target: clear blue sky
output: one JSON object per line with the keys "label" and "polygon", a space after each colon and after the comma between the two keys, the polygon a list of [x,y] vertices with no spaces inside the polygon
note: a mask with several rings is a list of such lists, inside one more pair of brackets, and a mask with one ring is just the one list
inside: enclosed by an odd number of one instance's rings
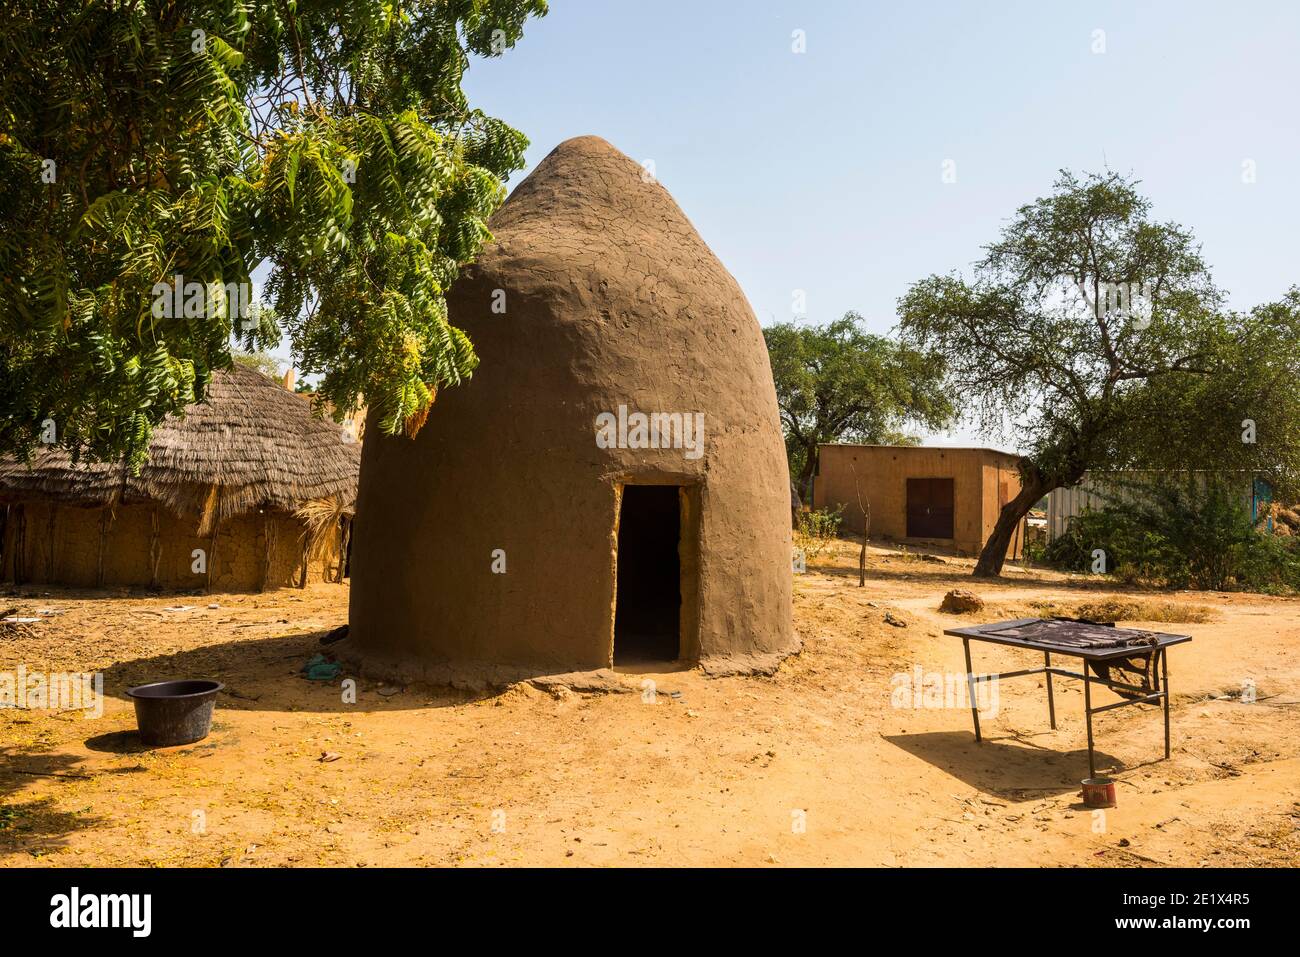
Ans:
{"label": "clear blue sky", "polygon": [[[1300,277],[1300,3],[1266,3],[862,2],[858,0],[554,0],[549,16],[528,26],[520,44],[499,59],[475,62],[465,83],[471,102],[530,136],[529,169],[568,136],[598,133],[638,161],[653,160],[656,173],[741,285],[763,324],[791,318],[793,290],[807,291],[807,321],[823,322],[851,309],[860,311],[873,331],[887,331],[895,323],[895,303],[909,283],[933,272],[967,269],[1017,206],[1047,192],[1059,168],[1135,173],[1159,215],[1193,228],[1219,282],[1241,308],[1279,296]],[[794,30],[806,33],[806,53],[791,52]],[[943,161],[955,161],[956,183],[942,183]],[[1241,181],[1246,159],[1255,163],[1255,183]],[[1104,31],[1105,53],[1093,53],[1096,30]]]}
{"label": "clear blue sky", "polygon": [[[807,321],[819,323],[856,309],[874,332],[894,326],[896,301],[908,284],[931,273],[967,269],[1017,206],[1047,192],[1059,168],[1118,171],[1139,176],[1157,214],[1193,228],[1220,283],[1240,308],[1280,296],[1300,276],[1300,5],[1292,2],[912,2],[873,3],[851,0],[553,0],[550,15],[529,25],[519,45],[498,59],[475,61],[465,82],[470,101],[530,136],[529,169],[568,136],[598,133],[638,161],[653,160],[657,175],[742,286],[762,324],[791,318],[794,289],[807,291]],[[943,161],[955,162],[956,183],[941,182]],[[806,53],[791,52],[795,29],[806,35]],[[973,434],[961,430],[936,442],[969,442]],[[1256,183],[1241,181],[1246,160],[1255,163]],[[1102,30],[1105,53],[1092,51]]]}

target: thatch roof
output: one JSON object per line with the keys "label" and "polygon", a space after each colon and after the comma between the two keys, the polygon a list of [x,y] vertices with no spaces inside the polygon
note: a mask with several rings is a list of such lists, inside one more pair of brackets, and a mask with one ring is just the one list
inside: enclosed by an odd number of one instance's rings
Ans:
{"label": "thatch roof", "polygon": [[361,448],[338,425],[312,415],[308,401],[255,371],[240,366],[214,373],[205,402],[189,405],[183,417],[166,419],[154,430],[146,463],[135,477],[121,464],[75,464],[63,449],[40,449],[29,463],[0,457],[0,501],[50,500],[74,505],[91,506],[159,502],[178,516],[197,515],[205,528],[214,517],[224,519],[259,507],[291,512],[306,502],[330,498],[349,511],[354,501]]}

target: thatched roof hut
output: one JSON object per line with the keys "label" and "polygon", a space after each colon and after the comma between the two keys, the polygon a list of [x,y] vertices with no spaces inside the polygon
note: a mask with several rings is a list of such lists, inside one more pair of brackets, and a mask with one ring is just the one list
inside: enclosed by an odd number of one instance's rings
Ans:
{"label": "thatched roof hut", "polygon": [[184,417],[165,420],[154,432],[146,463],[135,476],[122,464],[75,464],[63,449],[40,449],[29,462],[0,458],[0,499],[5,524],[0,575],[18,581],[231,588],[270,587],[308,580],[310,559],[321,559],[321,576],[338,575],[339,529],[346,529],[355,499],[360,447],[345,429],[313,415],[307,401],[257,372],[239,367],[215,373],[205,401],[188,406]]}

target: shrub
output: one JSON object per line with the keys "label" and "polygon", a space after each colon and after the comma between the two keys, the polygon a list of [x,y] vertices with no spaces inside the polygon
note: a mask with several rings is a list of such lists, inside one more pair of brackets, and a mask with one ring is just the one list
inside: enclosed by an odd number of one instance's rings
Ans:
{"label": "shrub", "polygon": [[1163,480],[1128,486],[1129,495],[1096,510],[1086,510],[1074,518],[1067,532],[1048,545],[1045,559],[1060,568],[1082,571],[1092,570],[1094,548],[1105,551],[1107,568],[1123,579],[1149,581],[1169,587],[1215,590],[1293,591],[1300,587],[1300,551],[1295,542],[1254,528],[1241,497],[1223,479],[1189,476],[1183,480]]}
{"label": "shrub", "polygon": [[815,558],[824,551],[836,538],[843,519],[843,504],[832,509],[828,508],[814,510],[800,511],[794,534],[795,543],[808,559]]}

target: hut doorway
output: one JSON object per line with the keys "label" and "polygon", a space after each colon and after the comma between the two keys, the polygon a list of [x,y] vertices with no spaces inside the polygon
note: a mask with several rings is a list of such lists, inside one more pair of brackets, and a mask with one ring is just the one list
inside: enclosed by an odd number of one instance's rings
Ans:
{"label": "hut doorway", "polygon": [[681,534],[681,488],[671,485],[626,485],[623,490],[618,527],[613,662],[622,666],[661,662],[674,662],[680,657],[682,592],[680,548]]}

